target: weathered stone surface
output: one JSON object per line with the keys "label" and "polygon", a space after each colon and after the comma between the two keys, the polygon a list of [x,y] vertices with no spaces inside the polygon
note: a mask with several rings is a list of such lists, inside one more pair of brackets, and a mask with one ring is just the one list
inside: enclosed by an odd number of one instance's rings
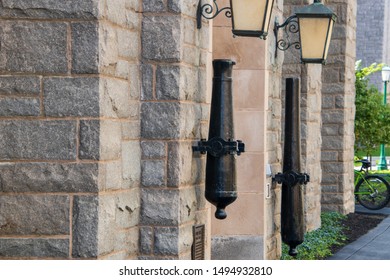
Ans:
{"label": "weathered stone surface", "polygon": [[139,113],[138,106],[134,109],[131,103],[129,85],[127,81],[116,79],[100,79],[100,115],[104,117],[117,118],[137,118]]}
{"label": "weathered stone surface", "polygon": [[141,225],[155,225],[174,226],[178,224],[179,216],[179,192],[175,190],[144,189],[141,189]]}
{"label": "weathered stone surface", "polygon": [[83,121],[80,121],[80,132],[79,159],[87,159],[98,160],[100,153],[100,121],[96,120],[87,120]]}
{"label": "weathered stone surface", "polygon": [[18,76],[0,76],[0,94],[25,95],[32,95],[37,96],[40,92],[40,77]]}
{"label": "weathered stone surface", "polygon": [[181,94],[180,81],[181,77],[180,72],[180,66],[158,66],[156,72],[156,94],[158,100],[181,100]]}
{"label": "weathered stone surface", "polygon": [[0,235],[33,235],[31,234],[54,235],[69,234],[69,197],[62,195],[48,195],[44,196],[40,195],[4,195],[0,197]]}
{"label": "weathered stone surface", "polygon": [[192,173],[192,156],[192,148],[190,143],[175,142],[170,142],[168,146],[167,182],[168,186],[173,187],[178,187],[181,185],[185,185],[191,183]]}
{"label": "weathered stone surface", "polygon": [[81,1],[77,0],[63,1],[32,0],[4,0],[2,3],[2,8],[0,11],[0,16],[27,18],[75,18],[92,19],[97,18],[99,14],[98,7],[99,0],[85,0]]}
{"label": "weathered stone surface", "polygon": [[142,141],[141,144],[142,153],[142,157],[146,159],[160,159],[165,157],[166,155],[166,146],[165,142],[155,141]]}
{"label": "weathered stone surface", "polygon": [[121,147],[122,127],[121,123],[109,120],[100,121],[100,144],[99,142],[100,148],[100,160],[110,160],[119,159],[121,154]]}
{"label": "weathered stone surface", "polygon": [[143,186],[148,187],[161,187],[165,185],[165,161],[161,160],[149,160],[145,161],[142,161],[142,165],[141,182]]}
{"label": "weathered stone surface", "polygon": [[98,165],[91,163],[76,164],[54,163],[2,163],[0,166],[0,192],[67,192],[71,193],[78,192],[97,192],[98,188]]}
{"label": "weathered stone surface", "polygon": [[135,183],[139,183],[141,176],[141,166],[140,162],[141,156],[141,149],[138,141],[123,141],[122,144],[122,179],[129,181],[129,187],[133,187]]}
{"label": "weathered stone surface", "polygon": [[3,135],[0,139],[0,159],[47,159],[70,160],[76,159],[76,125],[75,121],[32,121],[16,120],[14,121],[4,121],[0,122],[0,135]]}
{"label": "weathered stone surface", "polygon": [[151,0],[147,1],[143,1],[143,11],[146,12],[161,12],[166,11],[166,5],[164,0]]}
{"label": "weathered stone surface", "polygon": [[138,55],[140,42],[139,41],[139,34],[138,32],[130,31],[122,29],[118,29],[117,31],[118,41],[118,55],[125,58],[130,59],[137,59]]}
{"label": "weathered stone surface", "polygon": [[181,20],[180,16],[171,15],[157,16],[147,16],[145,15],[143,20],[142,35],[142,54],[144,58],[150,60],[175,62],[180,61],[182,44],[181,39]]}
{"label": "weathered stone surface", "polygon": [[179,229],[176,227],[158,227],[160,228],[155,228],[155,232],[154,233],[155,237],[154,244],[154,253],[158,255],[177,255],[179,251],[178,245],[179,241]]}
{"label": "weathered stone surface", "polygon": [[99,63],[99,41],[98,22],[83,22],[81,23],[73,23],[71,27],[72,27],[72,72],[80,74],[87,74],[98,73]]}
{"label": "weathered stone surface", "polygon": [[92,258],[97,257],[98,251],[98,209],[99,205],[98,198],[95,194],[94,196],[74,196],[73,214],[72,225],[73,230],[72,233],[73,237],[72,244],[72,256],[76,258]]}
{"label": "weathered stone surface", "polygon": [[0,116],[39,116],[40,114],[40,103],[39,99],[21,98],[7,98],[3,99],[0,99]]}
{"label": "weathered stone surface", "polygon": [[31,257],[38,258],[59,258],[63,259],[69,256],[69,239],[32,239],[0,238],[0,257],[4,257],[27,258]]}
{"label": "weathered stone surface", "polygon": [[142,81],[141,96],[141,100],[153,100],[154,98],[153,94],[154,90],[153,86],[154,76],[154,71],[152,66],[148,64],[141,64]]}
{"label": "weathered stone surface", "polygon": [[65,23],[47,22],[24,22],[20,21],[16,22],[4,21],[0,27],[0,36],[2,39],[2,46],[0,52],[0,70],[3,71],[23,73],[66,73],[68,68],[67,55],[67,26]]}
{"label": "weathered stone surface", "polygon": [[99,116],[99,78],[89,78],[52,78],[44,79],[44,102],[45,112],[47,116],[74,116],[97,117]]}
{"label": "weathered stone surface", "polygon": [[218,236],[212,238],[212,254],[211,258],[214,260],[259,260],[263,259],[263,238],[260,236],[236,236],[226,237]]}
{"label": "weathered stone surface", "polygon": [[144,255],[150,255],[153,251],[153,242],[154,240],[153,231],[152,227],[140,227],[140,253]]}
{"label": "weathered stone surface", "polygon": [[181,124],[180,115],[181,107],[179,103],[161,103],[143,103],[141,106],[141,136],[146,139],[176,139],[180,137],[180,122]]}

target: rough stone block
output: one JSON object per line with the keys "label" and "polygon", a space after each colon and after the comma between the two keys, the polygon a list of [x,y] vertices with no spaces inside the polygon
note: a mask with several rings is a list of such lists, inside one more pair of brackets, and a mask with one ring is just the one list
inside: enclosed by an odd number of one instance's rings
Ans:
{"label": "rough stone block", "polygon": [[127,122],[122,122],[122,136],[123,140],[139,139],[140,135],[140,125],[139,121],[131,121]]}
{"label": "rough stone block", "polygon": [[27,258],[31,257],[36,258],[59,258],[63,259],[68,258],[69,254],[69,239],[35,239],[27,238],[29,239],[4,238],[0,238],[0,257],[4,257]]}
{"label": "rough stone block", "polygon": [[47,159],[72,160],[76,160],[76,123],[73,121],[32,121],[16,120],[14,121],[4,121],[0,122],[0,135],[3,135],[0,139],[0,159],[6,160],[9,159]]}
{"label": "rough stone block", "polygon": [[72,29],[72,73],[83,74],[89,74],[98,73],[99,69],[99,41],[98,22],[83,22],[81,23],[74,23],[71,25]]}
{"label": "rough stone block", "polygon": [[165,142],[155,141],[142,141],[141,144],[142,153],[142,157],[146,159],[160,159],[165,157],[166,155],[166,146]]}
{"label": "rough stone block", "polygon": [[80,121],[80,128],[79,158],[82,159],[87,159],[98,160],[100,153],[100,122],[97,120],[86,120],[84,121]]}
{"label": "rough stone block", "polygon": [[139,34],[140,33],[131,31],[118,29],[117,33],[118,39],[118,55],[125,58],[130,59],[137,59],[138,55],[140,42],[139,41]]}
{"label": "rough stone block", "polygon": [[158,66],[156,72],[156,95],[158,100],[181,100],[181,94],[180,81],[181,77],[180,72],[180,66]]}
{"label": "rough stone block", "polygon": [[263,238],[260,236],[242,236],[220,237],[212,237],[212,260],[259,260],[263,259]]}
{"label": "rough stone block", "polygon": [[168,147],[168,153],[167,176],[167,185],[171,187],[178,187],[181,185],[185,185],[191,182],[192,172],[192,160],[188,160],[192,158],[192,150],[191,143],[173,142],[169,142]]}
{"label": "rough stone block", "polygon": [[121,161],[119,160],[109,160],[111,161],[104,162],[99,164],[99,189],[102,190],[118,190],[123,188],[122,183],[122,168]]}
{"label": "rough stone block", "polygon": [[156,225],[173,226],[178,225],[179,215],[179,192],[176,190],[149,189],[141,189],[141,225]]}
{"label": "rough stone block", "polygon": [[141,106],[141,136],[146,139],[176,139],[180,137],[181,107],[179,103],[161,103],[158,102],[154,103],[143,103]]}
{"label": "rough stone block", "polygon": [[40,92],[40,77],[18,76],[0,76],[0,94],[21,95],[31,95],[38,96]]}
{"label": "rough stone block", "polygon": [[121,150],[122,126],[120,122],[113,121],[109,120],[105,120],[100,122],[100,159],[105,160],[110,160],[119,159],[121,154]]}
{"label": "rough stone block", "polygon": [[152,66],[148,64],[143,64],[142,66],[141,64],[142,81],[141,96],[141,100],[153,100],[154,98],[154,94],[153,96],[154,90],[154,85],[153,87],[154,81],[154,70]]}
{"label": "rough stone block", "polygon": [[0,36],[2,39],[2,46],[0,52],[0,71],[24,73],[66,73],[68,69],[67,52],[67,26],[65,23],[49,22],[27,22],[19,21],[15,22],[7,21],[0,26]]}
{"label": "rough stone block", "polygon": [[165,173],[166,175],[165,161],[161,160],[149,160],[145,161],[142,161],[142,165],[141,182],[143,186],[148,187],[161,187],[165,185]]}
{"label": "rough stone block", "polygon": [[140,182],[141,174],[141,167],[140,163],[141,155],[141,149],[138,141],[126,141],[122,143],[122,178],[130,183],[130,188],[136,183]]}
{"label": "rough stone block", "polygon": [[118,229],[127,229],[139,225],[140,203],[140,196],[139,189],[133,189],[129,191],[116,196],[115,205],[116,213],[115,218],[116,216],[116,224]]}
{"label": "rough stone block", "polygon": [[97,117],[99,116],[99,78],[89,78],[52,78],[44,79],[44,105],[46,116],[56,116],[60,117],[67,116],[74,116]]}
{"label": "rough stone block", "polygon": [[151,60],[162,61],[177,62],[181,60],[181,51],[182,47],[181,34],[181,20],[180,16],[170,15],[165,15],[163,16],[144,16],[142,31],[142,47],[143,45],[142,54],[144,59]]}
{"label": "rough stone block", "polygon": [[152,227],[140,227],[140,253],[144,255],[148,255],[152,254],[153,250],[153,244],[154,240],[153,229]]}
{"label": "rough stone block", "polygon": [[159,228],[155,228],[154,237],[155,238],[154,243],[154,253],[157,255],[178,255],[179,251],[178,245],[179,243],[179,229],[176,227],[161,227]]}
{"label": "rough stone block", "polygon": [[0,235],[62,235],[69,234],[69,197],[62,195],[49,195],[45,196],[25,195],[4,195],[0,197]]}
{"label": "rough stone block", "polygon": [[0,99],[0,116],[39,116],[40,114],[40,103],[39,99],[33,98],[35,99],[15,98],[7,98],[3,99]]}
{"label": "rough stone block", "polygon": [[143,1],[143,11],[146,12],[162,12],[166,11],[166,7],[167,8],[164,0],[150,0],[148,1]]}
{"label": "rough stone block", "polygon": [[93,0],[85,0],[81,1],[77,0],[59,1],[36,0],[32,1],[20,0],[4,0],[2,3],[2,8],[0,11],[0,16],[27,18],[71,18],[94,19],[99,16],[98,5],[99,1]]}
{"label": "rough stone block", "polygon": [[61,192],[65,193],[86,192],[97,192],[98,188],[98,183],[97,179],[98,175],[98,165],[91,163],[76,164],[56,163],[2,163],[0,166],[0,192]]}
{"label": "rough stone block", "polygon": [[104,79],[100,81],[100,115],[104,117],[117,118],[135,118],[139,115],[138,107],[133,109],[130,100],[130,95],[129,82],[117,79]]}
{"label": "rough stone block", "polygon": [[98,235],[97,237],[98,229],[98,209],[99,205],[98,198],[95,194],[94,196],[74,196],[73,212],[72,227],[73,229],[72,234],[73,238],[72,243],[72,256],[76,258],[92,258],[97,257],[98,253]]}

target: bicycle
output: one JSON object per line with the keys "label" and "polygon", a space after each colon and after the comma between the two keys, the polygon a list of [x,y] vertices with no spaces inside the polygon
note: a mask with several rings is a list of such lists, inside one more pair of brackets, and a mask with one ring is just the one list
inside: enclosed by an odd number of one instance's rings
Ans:
{"label": "bicycle", "polygon": [[378,175],[368,173],[368,169],[371,165],[371,162],[365,159],[356,161],[362,163],[360,170],[354,170],[355,176],[355,189],[354,193],[355,197],[359,204],[370,210],[378,210],[385,207],[389,203],[390,199],[390,186],[388,182],[382,177]]}

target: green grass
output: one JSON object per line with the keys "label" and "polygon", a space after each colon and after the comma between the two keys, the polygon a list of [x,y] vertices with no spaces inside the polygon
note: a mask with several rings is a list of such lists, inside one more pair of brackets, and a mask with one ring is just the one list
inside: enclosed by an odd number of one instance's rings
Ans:
{"label": "green grass", "polygon": [[323,259],[327,257],[332,255],[331,250],[332,246],[336,245],[340,245],[344,244],[346,240],[346,236],[342,233],[343,227],[341,221],[347,217],[337,212],[325,212],[321,214],[321,219],[322,227],[316,230],[305,234],[305,239],[303,243],[297,247],[298,251],[298,255],[296,257],[292,257],[288,255],[288,246],[285,244],[282,245],[282,253],[281,260],[291,260],[295,259],[300,260],[316,260]]}

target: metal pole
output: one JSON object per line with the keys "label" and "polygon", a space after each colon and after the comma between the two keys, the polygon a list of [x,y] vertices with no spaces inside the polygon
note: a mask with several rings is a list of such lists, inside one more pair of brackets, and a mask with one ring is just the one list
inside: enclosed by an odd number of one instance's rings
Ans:
{"label": "metal pole", "polygon": [[[387,170],[386,154],[385,150],[385,146],[386,145],[382,144],[380,146],[380,158],[379,163],[377,167],[378,170]],[[387,81],[384,81],[384,93],[383,104],[386,105],[387,103]]]}

